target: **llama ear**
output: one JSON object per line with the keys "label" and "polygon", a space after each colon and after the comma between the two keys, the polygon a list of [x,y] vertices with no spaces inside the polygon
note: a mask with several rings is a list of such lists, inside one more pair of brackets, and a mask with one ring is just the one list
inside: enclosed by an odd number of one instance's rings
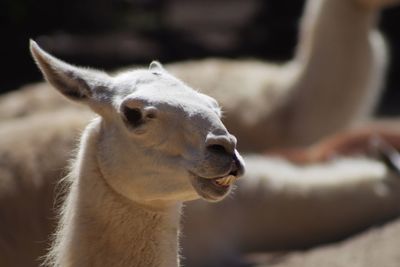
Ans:
{"label": "llama ear", "polygon": [[47,81],[66,97],[72,100],[80,102],[85,102],[89,104],[103,101],[111,96],[111,90],[108,89],[107,85],[111,78],[105,73],[98,71],[76,67],[60,60],[54,57],[39,47],[36,42],[30,39],[30,49],[33,57],[39,68]]}
{"label": "llama ear", "polygon": [[160,62],[156,61],[152,61],[149,66],[149,70],[153,73],[155,74],[159,74],[163,72],[165,72],[165,70]]}

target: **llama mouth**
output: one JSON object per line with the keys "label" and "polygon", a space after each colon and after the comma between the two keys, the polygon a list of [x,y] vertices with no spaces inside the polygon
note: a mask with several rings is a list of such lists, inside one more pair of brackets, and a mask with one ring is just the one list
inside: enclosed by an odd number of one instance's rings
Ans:
{"label": "llama mouth", "polygon": [[236,181],[237,177],[233,175],[230,175],[220,178],[213,179],[212,182],[216,184],[217,186],[228,187],[234,183]]}
{"label": "llama mouth", "polygon": [[223,176],[215,177],[203,177],[194,173],[189,171],[191,184],[199,196],[205,200],[212,202],[216,202],[221,200],[228,195],[234,186],[234,182],[240,177],[244,174],[245,170],[244,163],[242,157],[235,151],[234,157],[231,165],[230,172]]}
{"label": "llama mouth", "polygon": [[205,178],[197,175],[191,172],[191,183],[193,187],[199,195],[202,198],[208,201],[212,202],[216,202],[222,200],[226,196],[227,196],[233,187],[234,182],[239,178],[235,173],[236,172],[232,172],[227,175],[223,177],[211,178]]}

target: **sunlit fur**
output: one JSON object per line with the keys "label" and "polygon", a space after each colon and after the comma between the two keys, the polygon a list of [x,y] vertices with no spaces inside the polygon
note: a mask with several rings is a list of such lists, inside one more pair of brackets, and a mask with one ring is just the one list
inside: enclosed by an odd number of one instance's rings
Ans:
{"label": "sunlit fur", "polygon": [[[166,72],[159,63],[153,62],[148,70],[134,70],[111,76],[99,71],[75,67],[59,60],[44,51],[31,40],[31,52],[47,81],[66,97],[76,102],[87,105],[99,115],[85,129],[76,155],[66,180],[69,185],[66,199],[61,209],[60,223],[51,249],[45,260],[45,265],[58,266],[127,266],[170,267],[179,265],[177,237],[181,202],[201,197],[212,201],[222,199],[230,190],[203,194],[208,187],[197,188],[192,181],[198,179],[212,187],[211,179],[227,176],[235,167],[235,175],[243,173],[243,163],[236,149],[236,139],[230,135],[220,120],[220,110],[215,100],[192,89]],[[221,151],[217,153],[208,148],[210,144],[219,146]],[[129,118],[128,110],[135,110],[134,122]]]}
{"label": "sunlit fur", "polygon": [[[363,17],[376,17],[379,9],[392,0],[309,0],[302,19],[303,23],[298,46],[310,49],[298,49],[292,62],[281,66],[257,60],[235,60],[207,59],[167,65],[168,69],[198,89],[207,90],[222,103],[231,129],[238,134],[241,147],[251,150],[262,150],[267,147],[302,143],[319,135],[312,134],[322,127],[332,127],[326,123],[326,110],[335,111],[339,104],[362,110],[357,118],[351,113],[345,115],[334,112],[329,114],[329,119],[355,122],[359,119],[368,117],[376,100],[375,95],[379,95],[386,63],[386,49],[376,28],[374,20],[366,23]],[[0,220],[3,237],[13,232],[13,242],[1,242],[1,266],[37,266],[36,258],[43,254],[46,237],[52,227],[42,224],[50,222],[53,202],[52,187],[63,174],[66,159],[73,146],[78,131],[83,128],[90,116],[89,112],[70,108],[72,102],[67,102],[46,83],[37,83],[3,96],[0,100],[0,119],[2,123],[0,134],[2,162],[1,174],[2,216],[8,219]],[[241,226],[230,232],[224,232],[228,228],[224,222],[229,216],[217,216],[222,213],[213,206],[199,207],[197,203],[187,208],[195,214],[208,211],[224,226],[223,230],[207,227],[212,233],[204,233],[200,238],[222,236],[218,240],[222,242],[218,248],[224,249],[217,255],[208,242],[203,246],[213,252],[208,254],[198,247],[199,242],[192,242],[192,252],[197,260],[207,261],[213,255],[220,259],[232,255],[224,252],[232,250],[233,243],[227,236],[238,233],[250,240],[252,236],[249,228]],[[279,134],[286,123],[292,123],[284,118],[285,111],[302,116],[299,108],[288,109],[291,105],[285,96],[292,92],[301,92],[306,89],[310,102],[305,108],[318,107],[321,121],[314,121],[313,127],[298,127],[295,132],[303,138],[281,139]],[[392,199],[398,194],[394,187],[389,198],[368,198],[374,203],[383,203],[384,208],[374,209],[375,216],[397,214],[396,202]],[[330,52],[338,46],[324,45],[326,36],[336,33],[333,43],[342,45],[338,51],[343,53],[334,61],[330,61]],[[279,242],[286,243],[287,239],[262,239],[254,248],[260,250],[265,245],[274,248]],[[318,101],[318,92],[336,92],[338,97],[327,104]],[[355,68],[348,64],[350,57],[353,64],[369,66],[370,71],[360,75],[349,75]],[[299,196],[272,191],[277,204],[281,202],[283,196],[296,202]],[[347,98],[346,93],[357,88],[350,84],[364,84],[359,88],[361,93],[357,103],[354,98]],[[300,59],[308,61],[312,58],[328,60],[329,64],[293,64]],[[243,195],[250,208],[254,204],[249,196],[258,195],[257,191],[243,190]],[[264,212],[285,216],[284,210],[263,207]],[[264,224],[262,228],[254,230],[259,233],[275,233]],[[320,82],[327,81],[326,77],[342,82],[341,86]],[[244,208],[255,218],[260,214],[259,209]],[[256,131],[247,129],[247,118],[252,118]],[[302,212],[301,206],[292,206],[290,216],[296,215],[293,211]],[[363,42],[351,42],[358,34],[364,36]],[[287,227],[272,220],[273,226],[283,230]],[[353,224],[340,228],[345,232],[352,232]],[[362,219],[366,225],[371,224],[371,214]],[[345,206],[358,210],[354,202],[349,202]],[[28,215],[32,223],[20,225]],[[224,205],[236,209],[235,203],[229,202]],[[348,188],[350,193],[357,192],[357,187]],[[355,16],[345,10],[360,11]],[[363,53],[353,58],[353,53],[358,50]],[[256,92],[264,92],[266,97],[262,99]],[[331,229],[339,230],[340,224],[334,224]],[[330,9],[332,3],[342,8]],[[312,201],[315,194],[310,194],[308,199]],[[361,218],[354,211],[353,218]],[[332,194],[332,200],[337,199],[337,194]],[[192,220],[186,219],[186,224],[192,224]],[[185,230],[191,232],[191,227],[185,226]],[[316,235],[315,242],[322,242]],[[244,248],[249,248],[246,243],[242,242]],[[337,74],[337,69],[344,70]],[[359,47],[370,47],[365,50]],[[193,227],[197,233],[199,228]]]}

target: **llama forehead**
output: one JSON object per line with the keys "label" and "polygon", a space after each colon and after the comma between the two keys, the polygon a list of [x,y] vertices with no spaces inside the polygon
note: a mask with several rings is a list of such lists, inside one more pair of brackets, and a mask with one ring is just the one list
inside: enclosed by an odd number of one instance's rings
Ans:
{"label": "llama forehead", "polygon": [[133,97],[146,99],[153,104],[157,105],[179,107],[190,113],[204,112],[208,110],[219,115],[220,117],[220,109],[216,100],[211,97],[198,92],[188,86],[178,79],[165,72],[156,74],[148,70],[137,70],[120,74],[115,78],[114,89],[117,93],[117,100],[120,102],[127,98]]}
{"label": "llama forehead", "polygon": [[165,72],[161,73],[155,73],[148,70],[142,69],[137,70],[129,71],[120,74],[113,78],[117,89],[125,91],[132,92],[139,88],[143,86],[156,86],[160,88],[168,89],[181,88],[186,86],[181,81]]}

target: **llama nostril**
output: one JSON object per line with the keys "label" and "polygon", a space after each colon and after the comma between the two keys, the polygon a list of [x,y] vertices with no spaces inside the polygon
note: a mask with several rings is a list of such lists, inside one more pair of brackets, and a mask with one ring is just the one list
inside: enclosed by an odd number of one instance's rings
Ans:
{"label": "llama nostril", "polygon": [[206,146],[209,151],[215,153],[219,154],[234,155],[236,146],[236,140],[233,136],[229,135],[223,135],[217,136],[213,135],[209,135],[207,138],[206,142]]}
{"label": "llama nostril", "polygon": [[238,176],[238,169],[235,165],[230,172],[229,175]]}
{"label": "llama nostril", "polygon": [[207,147],[209,151],[210,151],[217,154],[224,154],[229,153],[225,148],[224,146],[216,144],[212,144],[214,145],[210,145]]}

